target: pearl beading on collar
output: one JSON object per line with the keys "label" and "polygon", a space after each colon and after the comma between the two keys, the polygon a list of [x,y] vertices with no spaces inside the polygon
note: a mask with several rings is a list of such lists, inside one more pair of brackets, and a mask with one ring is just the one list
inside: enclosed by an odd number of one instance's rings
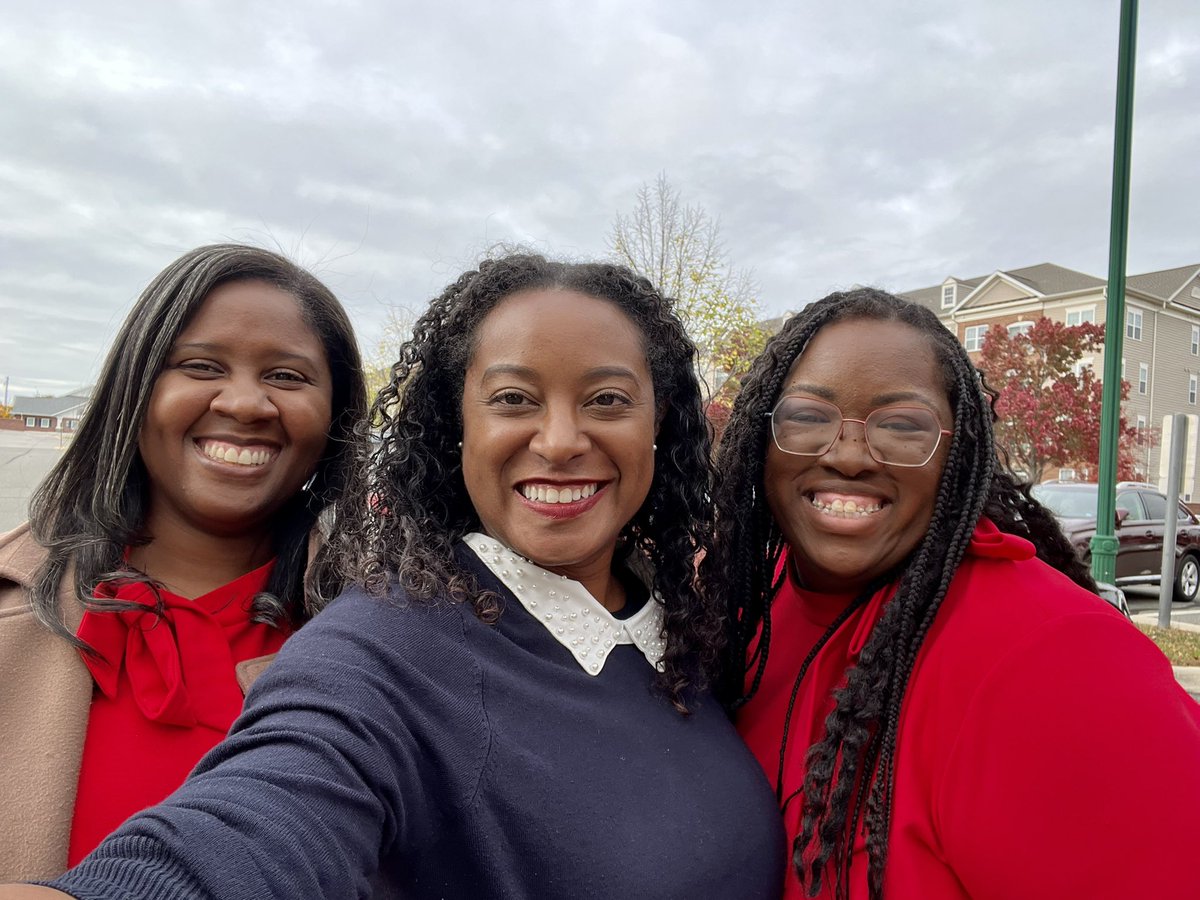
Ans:
{"label": "pearl beading on collar", "polygon": [[654,668],[658,669],[666,645],[662,638],[663,609],[653,596],[629,619],[617,619],[577,581],[546,571],[493,539],[479,533],[470,533],[462,540],[514,595],[524,607],[576,660],[584,671],[594,676],[599,674],[614,647],[621,644],[634,644]]}

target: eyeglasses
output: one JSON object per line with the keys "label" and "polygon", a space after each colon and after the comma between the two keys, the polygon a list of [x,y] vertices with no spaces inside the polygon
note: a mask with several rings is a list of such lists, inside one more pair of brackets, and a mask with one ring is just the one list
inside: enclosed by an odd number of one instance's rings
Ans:
{"label": "eyeglasses", "polygon": [[922,467],[932,459],[943,435],[952,435],[951,431],[943,429],[932,411],[919,407],[889,406],[875,409],[864,419],[845,418],[836,405],[812,398],[791,396],[782,398],[769,415],[775,444],[781,452],[801,456],[820,457],[830,450],[841,435],[846,421],[863,425],[866,444],[871,457],[881,464],[900,467]]}

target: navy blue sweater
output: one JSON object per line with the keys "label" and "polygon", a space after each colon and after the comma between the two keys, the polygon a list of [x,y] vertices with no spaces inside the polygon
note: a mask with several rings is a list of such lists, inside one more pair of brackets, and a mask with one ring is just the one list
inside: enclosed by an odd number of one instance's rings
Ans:
{"label": "navy blue sweater", "polygon": [[589,676],[465,547],[458,558],[507,603],[497,626],[483,625],[464,605],[388,602],[350,591],[295,635],[255,686],[229,738],[203,760],[187,783],[166,802],[133,818],[54,886],[85,900],[96,898],[459,898],[778,898],[785,866],[784,840],[776,803],[761,771],[712,697],[701,697],[692,716],[683,717],[651,689],[652,668],[633,645],[617,645],[599,676]]}

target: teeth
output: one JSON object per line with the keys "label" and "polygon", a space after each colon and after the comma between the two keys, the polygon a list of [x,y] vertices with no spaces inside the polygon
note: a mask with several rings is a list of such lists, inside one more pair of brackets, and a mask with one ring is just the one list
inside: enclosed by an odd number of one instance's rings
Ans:
{"label": "teeth", "polygon": [[272,454],[266,450],[239,448],[234,446],[213,441],[207,441],[200,445],[202,452],[211,459],[222,462],[243,466],[261,466],[270,460]]}
{"label": "teeth", "polygon": [[879,511],[882,507],[879,503],[861,507],[853,500],[847,500],[843,502],[840,498],[826,504],[814,497],[811,501],[812,505],[824,514],[846,518],[860,518],[869,516]]}
{"label": "teeth", "polygon": [[579,501],[593,496],[597,490],[597,485],[593,483],[582,487],[555,487],[543,485],[539,486],[528,484],[523,485],[521,489],[523,495],[527,500],[555,504],[565,504]]}

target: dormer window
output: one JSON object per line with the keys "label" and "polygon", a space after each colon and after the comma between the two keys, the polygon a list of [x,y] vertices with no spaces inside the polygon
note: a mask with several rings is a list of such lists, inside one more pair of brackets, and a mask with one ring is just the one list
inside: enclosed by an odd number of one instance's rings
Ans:
{"label": "dormer window", "polygon": [[941,308],[946,309],[954,306],[956,298],[956,285],[953,281],[943,285],[941,303]]}

